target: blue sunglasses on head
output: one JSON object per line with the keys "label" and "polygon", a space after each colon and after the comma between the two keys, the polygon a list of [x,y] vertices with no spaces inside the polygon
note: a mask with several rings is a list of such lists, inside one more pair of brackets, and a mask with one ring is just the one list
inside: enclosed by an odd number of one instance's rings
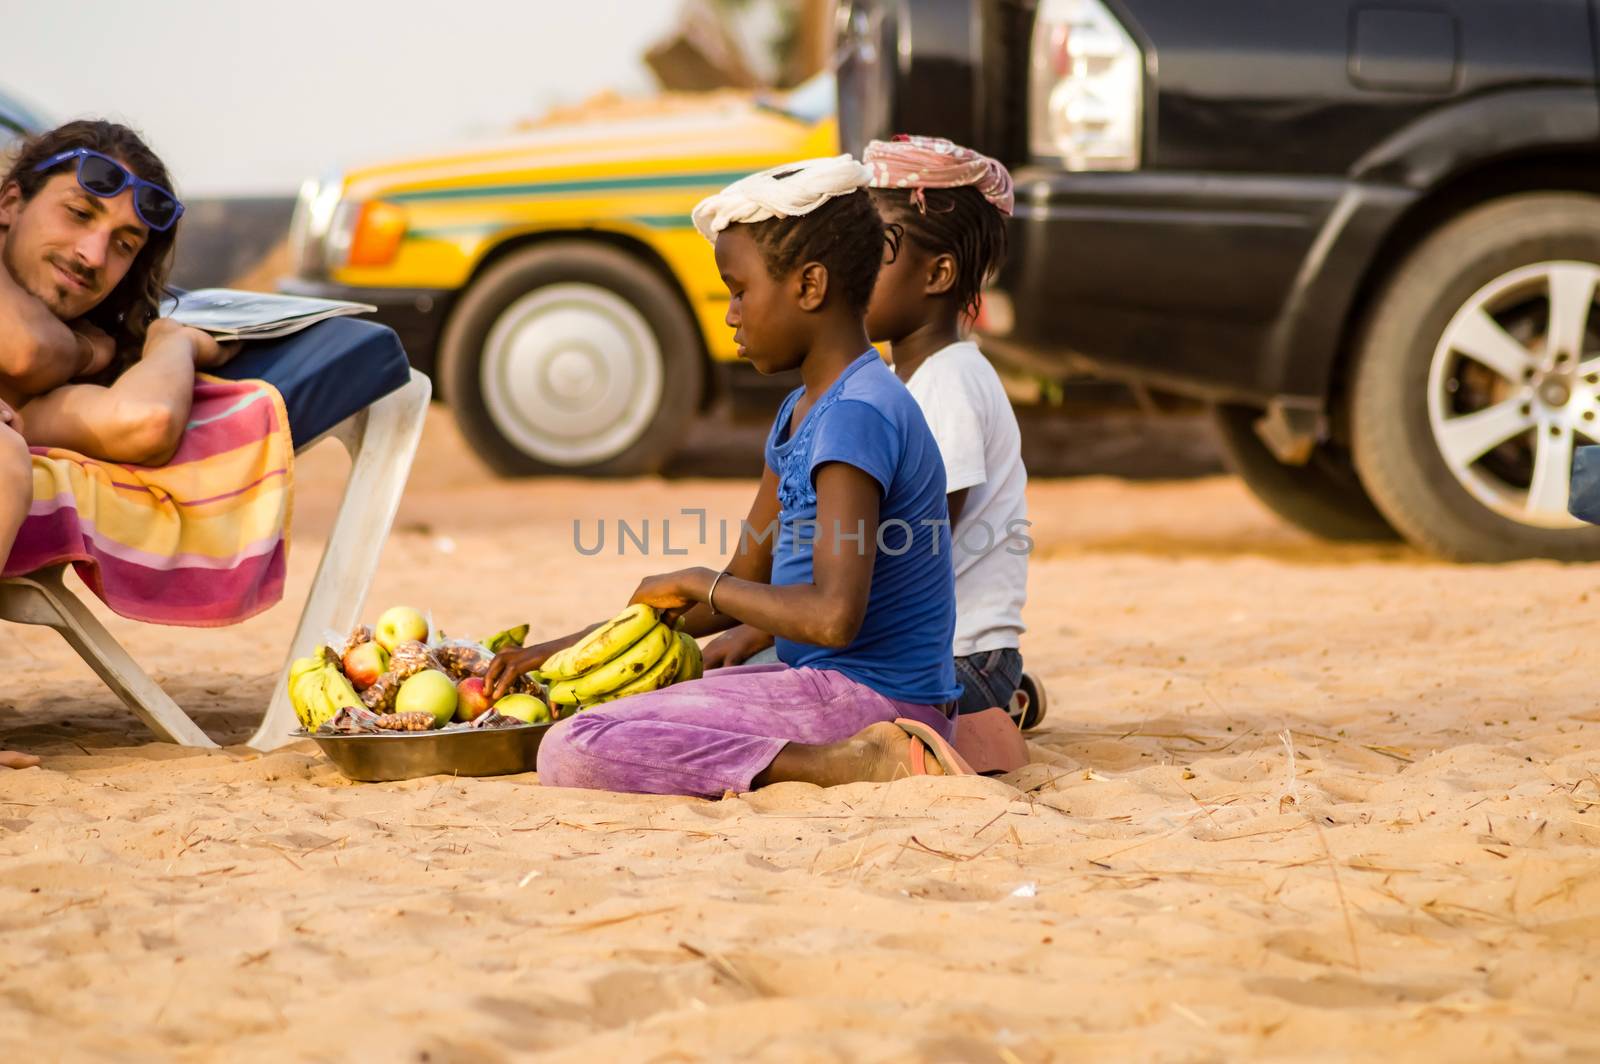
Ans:
{"label": "blue sunglasses on head", "polygon": [[131,186],[133,192],[133,205],[137,217],[152,230],[165,231],[171,228],[183,214],[184,206],[169,190],[134,175],[116,160],[94,150],[80,147],[61,152],[34,167],[34,172],[46,171],[70,160],[77,159],[76,177],[80,186],[86,191],[100,198],[113,198]]}

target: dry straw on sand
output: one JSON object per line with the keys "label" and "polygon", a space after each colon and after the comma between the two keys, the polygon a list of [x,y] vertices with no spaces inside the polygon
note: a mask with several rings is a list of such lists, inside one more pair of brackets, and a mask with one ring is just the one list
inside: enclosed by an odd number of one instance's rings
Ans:
{"label": "dry straw on sand", "polygon": [[[46,768],[0,775],[1,1029],[45,1058],[288,1059],[734,1059],[1191,1060],[1306,1057],[1481,1061],[1600,1056],[1600,718],[1590,697],[1592,566],[1447,567],[1400,551],[1327,547],[1275,525],[1229,480],[1140,485],[1082,480],[1036,483],[1029,494],[1036,541],[1025,650],[1052,686],[1051,726],[1035,738],[1036,763],[1006,779],[924,779],[823,790],[791,784],[717,802],[542,790],[528,778],[349,785],[307,745],[262,758],[237,748],[207,755],[151,743],[49,632],[8,628],[6,741],[46,755]],[[523,618],[548,631],[589,619],[598,598],[624,598],[649,564],[637,558],[573,561],[570,520],[674,512],[688,497],[734,519],[748,500],[743,482],[503,485],[477,470],[444,420],[430,434],[372,602],[416,602],[483,631]],[[194,633],[114,624],[207,726],[242,737],[294,618],[286,606],[240,628]],[[314,542],[329,519],[331,455],[316,454],[300,468],[297,543]],[[306,587],[311,549],[294,557],[291,595]]]}

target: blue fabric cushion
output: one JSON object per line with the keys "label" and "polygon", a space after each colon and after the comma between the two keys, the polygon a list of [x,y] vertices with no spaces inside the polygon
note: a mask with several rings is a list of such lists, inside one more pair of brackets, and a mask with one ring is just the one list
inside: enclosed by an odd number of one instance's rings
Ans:
{"label": "blue fabric cushion", "polygon": [[385,325],[348,316],[320,322],[288,337],[262,341],[246,341],[241,352],[215,374],[230,379],[262,379],[276,387],[285,401],[295,447],[301,447],[352,415],[406,384],[409,379],[409,361],[396,333]]}
{"label": "blue fabric cushion", "polygon": [[1592,524],[1600,524],[1600,446],[1582,446],[1575,451],[1570,489],[1568,509],[1573,516]]}

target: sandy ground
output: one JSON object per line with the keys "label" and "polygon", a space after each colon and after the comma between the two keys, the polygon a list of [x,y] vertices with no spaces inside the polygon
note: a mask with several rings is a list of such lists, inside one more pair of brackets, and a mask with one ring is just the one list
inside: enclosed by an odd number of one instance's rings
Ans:
{"label": "sandy ground", "polygon": [[[1400,548],[1329,548],[1282,527],[1226,477],[1184,481],[1038,480],[1030,492],[1036,527],[1025,655],[1052,691],[1051,720],[1034,738],[1035,764],[1007,779],[916,780],[824,790],[793,784],[717,802],[541,790],[533,777],[351,785],[306,742],[264,757],[237,746],[203,754],[155,743],[48,630],[6,627],[0,740],[44,756],[44,768],[0,775],[0,1022],[10,1059],[430,1060],[849,1060],[1600,1059],[1600,714],[1591,691],[1595,568],[1533,564],[1473,569],[1436,564]],[[667,517],[690,505],[736,520],[750,488],[738,479],[497,484],[475,464],[442,414],[435,419],[371,602],[425,605],[446,628],[482,633],[526,618],[541,632],[563,630],[618,608],[640,575],[713,556],[581,558],[572,547],[572,519]],[[233,630],[190,632],[112,622],[131,649],[215,735],[238,742],[261,709],[327,526],[344,462],[326,451],[301,463],[290,603]],[[679,518],[673,545],[692,541],[693,520]]]}

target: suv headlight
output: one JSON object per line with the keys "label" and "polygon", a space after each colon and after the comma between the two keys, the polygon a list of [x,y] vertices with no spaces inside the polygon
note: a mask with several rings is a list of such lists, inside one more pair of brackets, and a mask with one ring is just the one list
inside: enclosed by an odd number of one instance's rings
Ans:
{"label": "suv headlight", "polygon": [[1031,41],[1029,83],[1029,144],[1032,155],[1059,159],[1068,170],[1132,170],[1139,166],[1143,83],[1143,55],[1121,23],[1097,0],[1040,0]]}

